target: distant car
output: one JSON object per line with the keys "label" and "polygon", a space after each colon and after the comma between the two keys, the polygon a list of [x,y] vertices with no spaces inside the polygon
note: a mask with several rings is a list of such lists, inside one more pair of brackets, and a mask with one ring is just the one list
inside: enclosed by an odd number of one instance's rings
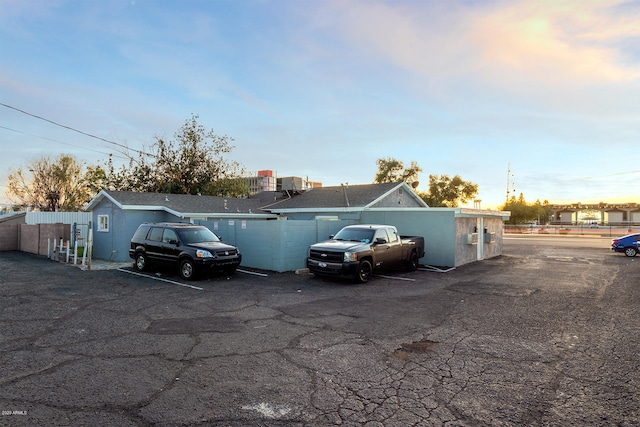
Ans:
{"label": "distant car", "polygon": [[640,232],[635,234],[629,234],[612,240],[612,249],[616,252],[623,252],[626,256],[630,257],[634,257],[640,250]]}
{"label": "distant car", "polygon": [[147,270],[150,264],[179,266],[180,277],[189,280],[196,278],[200,273],[219,272],[229,274],[233,273],[241,263],[241,255],[236,247],[222,242],[218,236],[211,231],[207,227],[185,223],[145,223],[140,225],[131,240],[129,256],[135,260],[134,265],[137,270],[142,271]]}

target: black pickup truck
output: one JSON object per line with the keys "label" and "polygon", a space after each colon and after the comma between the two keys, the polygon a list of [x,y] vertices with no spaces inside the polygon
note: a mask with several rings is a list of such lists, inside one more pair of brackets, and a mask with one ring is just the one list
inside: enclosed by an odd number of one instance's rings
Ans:
{"label": "black pickup truck", "polygon": [[310,272],[319,275],[354,278],[361,283],[367,282],[370,278],[374,269],[396,266],[404,266],[410,271],[415,271],[418,266],[418,260],[424,256],[424,237],[399,236],[395,226],[383,225],[354,225],[345,227],[329,240],[315,244],[310,246],[307,261],[307,266]]}

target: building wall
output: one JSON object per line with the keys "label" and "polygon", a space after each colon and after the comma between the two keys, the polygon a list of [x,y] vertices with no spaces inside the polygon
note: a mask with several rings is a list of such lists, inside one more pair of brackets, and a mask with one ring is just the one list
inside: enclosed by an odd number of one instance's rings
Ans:
{"label": "building wall", "polygon": [[[374,223],[394,225],[401,235],[410,235],[421,236],[425,238],[425,257],[419,261],[423,264],[442,267],[454,267],[473,262],[478,260],[478,239],[474,243],[468,244],[468,235],[474,233],[479,226],[479,216],[457,216],[457,209],[443,208],[427,208],[421,209],[383,211],[365,211],[362,215],[362,223]],[[491,242],[483,243],[481,255],[484,259],[502,255],[503,222],[501,218],[489,218],[482,219],[483,226],[491,236]]]}
{"label": "building wall", "polygon": [[18,213],[16,214],[0,214],[0,219],[2,224],[22,224],[26,223],[25,216],[26,218],[26,213]]}
{"label": "building wall", "polygon": [[[453,264],[446,264],[449,266],[457,266],[476,261],[478,258],[478,223],[478,218],[462,217],[464,218],[457,218],[455,222],[455,238],[454,242],[455,246],[455,258]],[[471,243],[469,243],[469,235],[471,235]]]}
{"label": "building wall", "polygon": [[398,188],[378,203],[373,206],[373,208],[391,208],[414,207],[422,207],[412,196],[409,192],[402,188]]}
{"label": "building wall", "polygon": [[491,235],[491,241],[487,243],[486,240],[484,246],[484,258],[492,258],[503,254],[504,223],[501,218],[483,218],[484,226]]}
{"label": "building wall", "polygon": [[53,246],[54,240],[56,243],[56,248],[59,248],[61,239],[65,246],[69,240],[70,230],[70,225],[58,223],[56,224],[19,224],[19,250],[25,252],[41,255],[47,255],[49,249],[49,245]]}
{"label": "building wall", "polygon": [[[187,221],[177,219],[175,216],[162,211],[124,211],[120,209],[105,197],[92,212],[93,222],[93,258],[103,260],[123,262],[131,260],[128,254],[131,238],[140,224],[147,222],[162,222],[166,221],[183,222]],[[98,217],[105,214],[108,218],[109,224],[108,230],[99,230],[98,225]]]}
{"label": "building wall", "polygon": [[322,220],[304,221],[244,219],[221,219],[223,220],[193,221],[206,226],[217,234],[225,241],[238,247],[243,257],[242,266],[279,272],[290,271],[306,267],[307,248],[312,244],[329,238],[343,227],[354,223],[354,221],[342,220]]}
{"label": "building wall", "polygon": [[312,220],[330,217],[333,217],[339,219],[358,221],[360,220],[362,212],[361,211],[349,212],[341,212],[301,212],[287,213],[286,216],[289,220]]}
{"label": "building wall", "polygon": [[438,266],[455,266],[456,251],[454,238],[455,232],[455,218],[453,210],[443,210],[428,208],[418,210],[398,211],[378,210],[364,211],[361,223],[394,225],[402,236],[422,236],[425,240],[425,257],[419,260],[423,264]]}
{"label": "building wall", "polygon": [[19,223],[13,224],[0,224],[0,251],[10,251],[19,250]]}
{"label": "building wall", "polygon": [[620,211],[616,211],[612,212],[607,212],[607,221],[610,223],[619,223],[624,221],[624,213]]}
{"label": "building wall", "polygon": [[[478,251],[477,244],[467,244],[467,236],[479,225],[477,217],[459,217],[457,209],[439,208],[401,209],[380,208],[356,213],[323,212],[322,216],[329,217],[333,216],[341,219],[316,219],[320,213],[302,214],[294,220],[274,220],[231,218],[223,218],[193,221],[197,224],[205,225],[225,241],[238,247],[243,255],[242,266],[279,272],[290,271],[306,267],[306,258],[309,245],[326,239],[346,225],[361,223],[391,224],[397,227],[401,235],[425,237],[426,255],[419,261],[424,264],[442,267],[453,267],[476,261],[480,252],[485,259],[502,254],[502,220],[498,218],[483,218],[483,226],[495,238],[492,242],[483,244],[482,251]],[[144,222],[189,222],[163,212],[122,211],[113,205],[107,198],[93,212],[95,225],[98,215],[109,215],[110,226],[107,232],[98,232],[94,224],[94,258],[115,261],[129,261],[128,251],[131,237],[139,225]]]}

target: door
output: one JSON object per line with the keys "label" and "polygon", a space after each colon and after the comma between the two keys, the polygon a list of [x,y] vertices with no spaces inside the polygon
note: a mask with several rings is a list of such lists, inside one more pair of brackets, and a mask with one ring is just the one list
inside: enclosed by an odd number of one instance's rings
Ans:
{"label": "door", "polygon": [[374,236],[374,243],[372,247],[373,249],[375,266],[379,267],[393,265],[395,262],[395,248],[394,241],[393,243],[386,228],[382,228],[377,230]]}
{"label": "door", "polygon": [[162,245],[163,227],[152,227],[146,242],[146,252],[149,259],[155,262],[161,261],[163,257],[162,253],[163,249]]}
{"label": "door", "polygon": [[179,258],[180,252],[177,233],[171,229],[164,229],[163,233],[162,242],[162,250],[163,258],[168,262],[177,263]]}

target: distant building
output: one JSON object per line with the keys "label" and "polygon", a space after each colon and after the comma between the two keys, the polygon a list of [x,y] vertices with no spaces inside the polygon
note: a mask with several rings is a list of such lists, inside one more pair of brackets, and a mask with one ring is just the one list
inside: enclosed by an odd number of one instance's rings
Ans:
{"label": "distant building", "polygon": [[589,204],[577,203],[560,205],[558,204],[548,205],[551,213],[550,224],[589,224],[612,225],[614,226],[636,224],[640,223],[640,204],[636,203],[609,203],[601,202],[596,204]]}
{"label": "distant building", "polygon": [[248,186],[250,195],[253,195],[265,191],[276,191],[277,187],[277,182],[276,178],[271,170],[262,170],[258,171],[256,176],[250,176],[245,178]]}
{"label": "distant building", "polygon": [[259,170],[255,176],[251,176],[245,177],[246,182],[249,189],[249,194],[254,195],[266,191],[286,191],[290,192],[305,191],[315,188],[322,187],[322,183],[315,181],[309,181],[308,178],[296,177],[279,177],[271,170]]}

